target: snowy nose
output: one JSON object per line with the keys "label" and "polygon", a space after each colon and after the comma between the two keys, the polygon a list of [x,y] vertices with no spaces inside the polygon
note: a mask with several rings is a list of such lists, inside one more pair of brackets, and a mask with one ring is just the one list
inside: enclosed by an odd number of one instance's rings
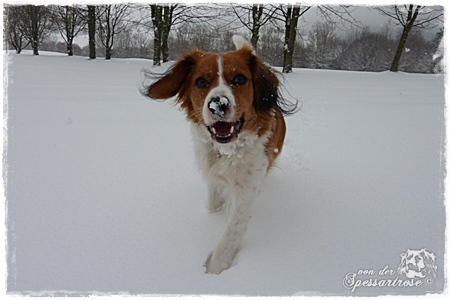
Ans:
{"label": "snowy nose", "polygon": [[208,102],[208,107],[210,111],[215,119],[219,119],[223,118],[223,117],[230,106],[230,102],[229,99],[223,96],[217,97],[219,96],[215,97],[212,97],[209,103]]}

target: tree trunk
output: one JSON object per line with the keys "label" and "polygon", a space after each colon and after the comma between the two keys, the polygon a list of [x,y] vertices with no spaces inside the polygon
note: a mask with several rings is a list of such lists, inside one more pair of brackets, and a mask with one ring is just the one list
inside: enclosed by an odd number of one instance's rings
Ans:
{"label": "tree trunk", "polygon": [[282,72],[284,73],[285,66],[287,63],[287,56],[289,40],[290,29],[291,21],[290,19],[292,14],[292,6],[290,5],[288,5],[287,12],[286,11],[285,30],[285,35],[283,49],[283,70]]}
{"label": "tree trunk", "polygon": [[169,60],[169,54],[168,39],[172,20],[172,16],[171,7],[169,6],[164,6],[164,14],[163,19],[161,23],[161,33],[162,31],[161,38],[161,45],[162,61],[164,62],[168,62]]}
{"label": "tree trunk", "polygon": [[264,7],[263,5],[253,4],[252,8],[252,12],[253,24],[251,32],[252,32],[251,41],[252,46],[255,50],[257,49],[257,45],[259,38],[259,32],[261,25],[261,18],[263,11]]}
{"label": "tree trunk", "polygon": [[88,6],[88,24],[89,44],[89,58],[91,59],[95,59],[96,57],[95,33],[96,29],[95,28],[95,6]]}
{"label": "tree trunk", "polygon": [[38,46],[38,42],[34,40],[31,43],[33,51],[33,55],[39,55]]}
{"label": "tree trunk", "polygon": [[68,56],[73,56],[73,47],[72,43],[68,43],[67,46],[67,50]]}
{"label": "tree trunk", "polygon": [[401,35],[399,43],[397,47],[395,55],[391,65],[390,71],[395,72],[399,70],[400,61],[405,47],[408,36],[414,24],[415,20],[416,20],[421,6],[417,6],[413,14],[413,10],[414,6],[411,4],[409,8],[407,19],[405,24],[403,27],[402,35]]}
{"label": "tree trunk", "polygon": [[259,27],[258,29],[254,28],[252,31],[251,42],[252,47],[256,50],[259,39]]}
{"label": "tree trunk", "polygon": [[300,15],[300,6],[295,6],[288,8],[288,12],[287,17],[285,28],[286,32],[285,34],[284,57],[283,69],[282,72],[284,73],[288,73],[292,72],[293,64],[293,54],[295,46],[296,36],[296,30],[298,22],[298,19]]}
{"label": "tree trunk", "polygon": [[158,5],[151,5],[151,10],[152,20],[154,32],[154,44],[153,65],[156,66],[160,66],[161,64],[161,54],[162,34],[161,30],[162,16],[162,7]]}
{"label": "tree trunk", "polygon": [[112,53],[112,49],[108,47],[106,47],[106,51],[105,58],[107,60],[111,59]]}
{"label": "tree trunk", "polygon": [[31,8],[33,12],[32,21],[31,19],[32,25],[32,40],[31,42],[33,51],[33,55],[39,55],[38,49],[39,47],[39,13],[40,9],[35,6],[31,6]]}
{"label": "tree trunk", "polygon": [[395,55],[390,68],[390,71],[395,72],[397,72],[399,68],[401,56],[402,56],[405,46],[409,33],[409,31],[407,31],[406,27],[404,27]]}

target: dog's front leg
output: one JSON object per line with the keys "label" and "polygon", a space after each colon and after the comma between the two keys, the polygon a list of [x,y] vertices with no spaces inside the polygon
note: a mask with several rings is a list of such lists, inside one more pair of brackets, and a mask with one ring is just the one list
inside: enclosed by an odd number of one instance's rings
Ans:
{"label": "dog's front leg", "polygon": [[208,192],[207,209],[212,212],[213,212],[217,211],[221,209],[225,201],[225,197],[226,193],[225,189],[224,184],[222,181],[217,178],[213,176],[212,178],[208,178],[207,181]]}
{"label": "dog's front leg", "polygon": [[219,243],[212,254],[208,258],[206,262],[206,272],[209,273],[218,274],[230,267],[235,256],[239,250],[243,240],[243,238],[247,229],[249,220],[251,216],[251,207],[258,194],[261,183],[264,177],[265,171],[254,175],[253,180],[244,180],[240,181],[237,179],[230,184],[231,207],[230,216],[225,232],[223,234]]}

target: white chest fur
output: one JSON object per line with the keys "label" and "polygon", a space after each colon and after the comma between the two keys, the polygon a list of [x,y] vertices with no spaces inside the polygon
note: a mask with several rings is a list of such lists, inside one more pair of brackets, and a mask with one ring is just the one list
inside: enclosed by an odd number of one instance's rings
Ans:
{"label": "white chest fur", "polygon": [[191,129],[193,137],[196,157],[200,168],[204,174],[205,177],[218,176],[228,181],[237,179],[243,177],[249,177],[255,173],[266,173],[269,161],[265,153],[265,147],[271,134],[267,134],[261,137],[243,132],[238,136],[237,140],[231,143],[222,145],[212,141],[210,134],[203,125],[196,124],[192,124]]}

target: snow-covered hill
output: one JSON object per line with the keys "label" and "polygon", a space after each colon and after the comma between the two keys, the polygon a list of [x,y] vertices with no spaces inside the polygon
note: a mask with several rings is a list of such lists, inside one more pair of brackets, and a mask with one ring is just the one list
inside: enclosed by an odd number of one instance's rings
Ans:
{"label": "snow-covered hill", "polygon": [[[302,105],[301,111],[287,119],[288,131],[285,147],[276,167],[267,177],[254,211],[243,246],[233,267],[219,275],[205,274],[203,264],[220,237],[227,220],[224,212],[210,213],[205,209],[206,188],[196,167],[188,123],[182,113],[170,103],[160,103],[141,96],[138,89],[143,80],[140,69],[152,67],[148,60],[89,60],[80,57],[15,55],[8,53],[7,112],[7,133],[4,176],[7,205],[7,289],[9,293],[40,295],[134,294],[307,295],[367,295],[440,293],[444,288],[445,220],[444,191],[445,160],[444,77],[439,75],[346,72],[297,69],[285,77],[285,96],[298,99]],[[409,278],[397,272],[402,252],[425,249],[435,255],[436,276]],[[421,271],[419,263],[408,265]]]}

